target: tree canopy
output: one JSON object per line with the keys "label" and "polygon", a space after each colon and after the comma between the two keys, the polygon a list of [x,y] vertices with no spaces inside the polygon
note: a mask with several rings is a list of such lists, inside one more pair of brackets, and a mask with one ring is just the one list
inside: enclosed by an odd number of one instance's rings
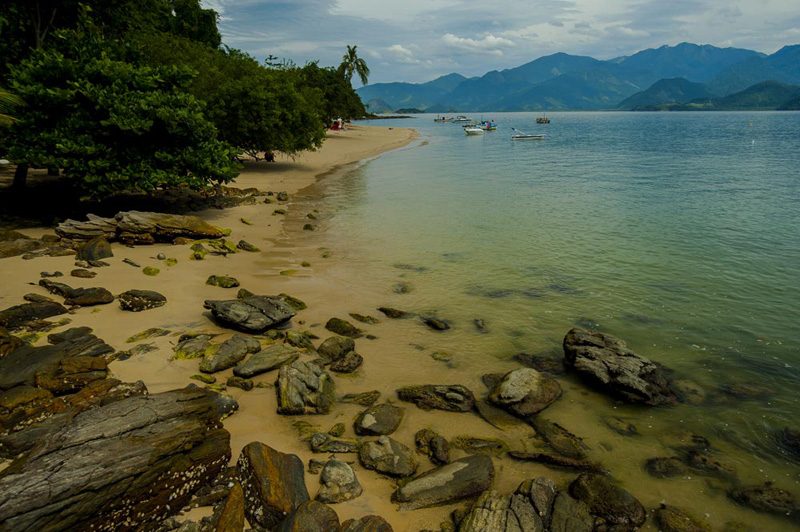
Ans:
{"label": "tree canopy", "polygon": [[370,71],[364,59],[357,56],[357,45],[347,45],[347,52],[344,54],[342,62],[339,68],[344,75],[344,79],[349,83],[351,82],[353,74],[357,73],[360,79],[365,86],[367,84]]}

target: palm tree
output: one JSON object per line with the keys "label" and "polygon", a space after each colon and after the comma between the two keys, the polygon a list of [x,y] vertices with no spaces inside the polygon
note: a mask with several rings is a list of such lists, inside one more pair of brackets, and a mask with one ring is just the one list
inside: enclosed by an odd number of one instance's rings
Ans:
{"label": "palm tree", "polygon": [[0,127],[8,127],[17,119],[6,113],[10,113],[13,108],[24,105],[23,101],[18,97],[0,88]]}
{"label": "palm tree", "polygon": [[358,74],[363,84],[366,85],[370,71],[364,59],[358,57],[356,51],[357,45],[347,45],[347,53],[343,56],[343,60],[339,68],[340,72],[342,72],[346,80],[350,82],[354,72]]}

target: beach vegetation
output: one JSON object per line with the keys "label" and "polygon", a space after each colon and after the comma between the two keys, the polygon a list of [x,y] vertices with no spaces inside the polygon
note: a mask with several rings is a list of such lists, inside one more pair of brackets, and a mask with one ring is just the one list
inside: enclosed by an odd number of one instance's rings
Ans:
{"label": "beach vegetation", "polygon": [[347,52],[344,54],[342,62],[339,67],[340,72],[343,74],[345,80],[350,83],[354,73],[358,75],[363,85],[367,84],[370,71],[364,59],[357,56],[357,45],[347,45]]}

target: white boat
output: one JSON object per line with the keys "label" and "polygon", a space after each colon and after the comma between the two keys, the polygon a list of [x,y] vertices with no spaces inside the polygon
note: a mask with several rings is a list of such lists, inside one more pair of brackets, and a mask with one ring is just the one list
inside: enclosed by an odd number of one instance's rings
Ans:
{"label": "white boat", "polygon": [[465,117],[467,116],[460,115],[450,121],[455,122],[470,122],[473,120],[472,119]]}
{"label": "white boat", "polygon": [[480,135],[484,134],[484,130],[480,127],[476,126],[472,127],[463,128],[466,134],[467,135]]}
{"label": "white boat", "polygon": [[511,129],[517,133],[512,135],[512,140],[543,140],[546,138],[544,134],[532,134],[526,133],[516,129],[515,127]]}

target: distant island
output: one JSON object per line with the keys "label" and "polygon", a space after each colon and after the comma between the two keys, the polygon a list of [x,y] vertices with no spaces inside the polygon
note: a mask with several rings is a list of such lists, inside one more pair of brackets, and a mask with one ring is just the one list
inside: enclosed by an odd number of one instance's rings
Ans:
{"label": "distant island", "polygon": [[682,43],[677,45],[644,50],[632,55],[604,61],[589,57],[559,53],[542,57],[515,68],[489,72],[479,77],[470,78],[454,73],[423,83],[378,83],[364,86],[356,90],[371,113],[438,113],[495,111],[584,110],[642,110],[659,111],[712,110],[800,110],[800,45],[786,46],[770,55],[751,50]]}

